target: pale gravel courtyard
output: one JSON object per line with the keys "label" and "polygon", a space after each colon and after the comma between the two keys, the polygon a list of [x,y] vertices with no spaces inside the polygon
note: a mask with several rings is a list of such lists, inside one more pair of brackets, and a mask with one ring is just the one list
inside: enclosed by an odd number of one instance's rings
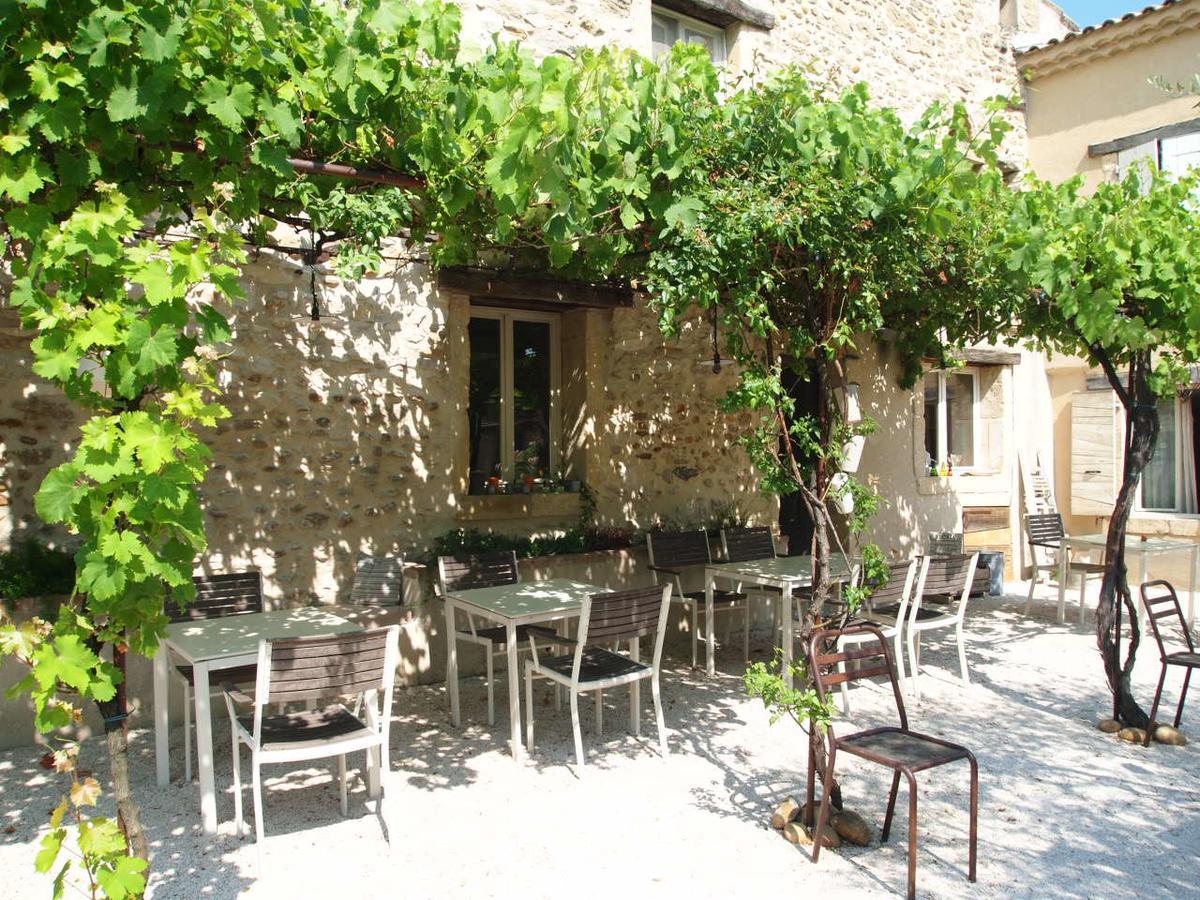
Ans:
{"label": "pale gravel courtyard", "polygon": [[[826,852],[817,866],[765,824],[775,802],[804,788],[804,740],[790,721],[769,726],[767,712],[741,692],[736,639],[719,654],[716,680],[691,671],[675,654],[662,676],[671,754],[665,762],[657,753],[648,693],[641,739],[627,736],[626,692],[606,696],[605,734],[595,736],[590,702],[581,706],[590,767],[582,781],[575,775],[568,717],[541,698],[537,746],[524,766],[515,766],[504,746],[506,703],[498,696],[496,728],[486,726],[484,690],[478,679],[464,683],[464,729],[449,727],[443,685],[396,691],[390,775],[381,821],[360,777],[354,780],[349,819],[341,819],[328,768],[267,768],[265,874],[258,876],[253,845],[234,837],[227,724],[218,722],[215,744],[221,834],[212,839],[200,835],[196,786],[155,787],[151,733],[134,735],[134,778],[154,852],[150,897],[522,898],[860,896],[903,895],[907,806],[902,792],[890,845]],[[935,638],[924,647],[923,699],[909,706],[912,727],[962,742],[978,754],[981,772],[979,881],[966,883],[967,768],[950,767],[921,776],[919,894],[940,897],[1196,897],[1200,875],[1200,746],[1140,748],[1119,742],[1094,728],[1107,707],[1091,625],[1056,624],[1049,590],[1031,618],[1022,617],[1023,596],[971,603],[967,626],[972,685],[958,683],[953,645]],[[9,900],[48,897],[50,884],[31,869],[36,846],[59,792],[31,748],[0,753],[0,895]],[[887,772],[847,759],[839,767],[848,804],[877,828],[883,819]],[[884,722],[887,696],[877,686],[856,689],[852,721],[837,721],[839,731]],[[1148,703],[1159,668],[1153,648],[1144,644],[1137,672],[1140,696]],[[1184,731],[1200,737],[1200,694],[1184,720]],[[84,750],[104,774],[98,746]],[[755,658],[765,658],[770,648],[760,639]],[[1178,681],[1168,689],[1165,702],[1174,704]]]}

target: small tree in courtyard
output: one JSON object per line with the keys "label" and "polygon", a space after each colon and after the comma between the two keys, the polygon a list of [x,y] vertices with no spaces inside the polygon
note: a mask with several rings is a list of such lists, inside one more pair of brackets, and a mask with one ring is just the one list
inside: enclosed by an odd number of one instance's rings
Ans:
{"label": "small tree in courtyard", "polygon": [[[1102,184],[1091,197],[1081,195],[1077,179],[1057,187],[1039,182],[1015,198],[1007,262],[1025,299],[1019,317],[1022,334],[1042,349],[1084,356],[1102,370],[1126,413],[1122,480],[1107,531],[1105,567],[1097,613],[1097,640],[1113,702],[1114,717],[1131,726],[1146,727],[1149,719],[1132,694],[1130,680],[1140,638],[1135,602],[1128,583],[1125,556],[1126,528],[1141,477],[1153,453],[1159,433],[1158,403],[1175,395],[1190,379],[1189,366],[1200,360],[1200,220],[1195,211],[1196,177],[1178,180],[1157,171],[1132,171],[1120,182]],[[1120,651],[1121,607],[1131,633],[1124,657]]]}
{"label": "small tree in courtyard", "polygon": [[[912,386],[926,357],[944,364],[950,347],[995,335],[1007,326],[1010,293],[992,250],[1002,233],[1007,195],[994,155],[1005,130],[997,104],[982,129],[973,129],[964,108],[933,106],[909,127],[892,110],[871,106],[864,84],[833,98],[814,92],[799,73],[787,72],[765,85],[738,92],[727,102],[718,125],[702,136],[685,216],[665,225],[647,263],[648,278],[664,332],[673,333],[682,317],[697,306],[718,317],[727,350],[738,361],[739,381],[725,401],[728,408],[755,411],[758,425],[741,440],[769,493],[798,493],[813,522],[814,596],[801,632],[806,640],[831,589],[830,553],[843,540],[830,509],[833,501],[849,494],[856,503],[846,529],[862,533],[879,499],[869,487],[839,474],[846,440],[871,426],[847,424],[836,393],[847,384],[846,360],[885,327],[895,331],[905,386]],[[788,377],[809,378],[811,370],[819,382],[816,412],[799,410],[788,389]],[[869,581],[883,564],[882,555],[873,546],[865,551]],[[792,694],[793,707],[813,719],[800,697]],[[813,730],[814,746],[823,754],[817,728]]]}

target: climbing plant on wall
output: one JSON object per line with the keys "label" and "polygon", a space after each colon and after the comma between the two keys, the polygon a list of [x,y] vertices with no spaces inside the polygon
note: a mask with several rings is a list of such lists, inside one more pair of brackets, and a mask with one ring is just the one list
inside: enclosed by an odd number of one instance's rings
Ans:
{"label": "climbing plant on wall", "polygon": [[[648,282],[665,331],[670,333],[694,305],[718,311],[726,348],[739,362],[739,381],[726,405],[761,412],[759,429],[742,439],[770,491],[801,494],[814,522],[816,555],[823,560],[834,539],[827,503],[841,491],[862,491],[836,478],[843,446],[852,431],[833,395],[846,384],[845,360],[886,327],[893,335],[903,383],[912,384],[924,358],[942,361],[948,348],[1002,333],[1007,324],[1008,293],[1004,277],[989,249],[998,238],[1007,193],[994,154],[1006,128],[998,115],[973,129],[964,108],[934,106],[909,127],[892,110],[871,106],[863,84],[833,98],[812,91],[800,73],[788,72],[763,85],[737,92],[723,107],[720,127],[709,129],[697,149],[696,178],[686,199],[687,215],[666,224],[648,259]],[[810,363],[817,369],[822,396],[815,414],[798,411],[785,383],[787,370],[806,380]],[[820,574],[818,596],[828,593],[828,572]]]}
{"label": "climbing plant on wall", "polygon": [[[686,217],[668,224],[649,256],[648,277],[664,331],[670,333],[695,304],[716,312],[726,347],[738,362],[738,384],[725,400],[727,408],[754,411],[758,425],[741,439],[769,492],[799,494],[813,523],[814,595],[803,630],[806,640],[831,589],[830,553],[841,541],[830,506],[852,497],[856,508],[846,523],[852,533],[863,532],[878,500],[873,490],[840,472],[846,442],[871,424],[848,422],[837,396],[847,385],[846,361],[887,327],[894,336],[902,382],[910,386],[926,357],[943,362],[947,348],[1000,334],[1007,325],[1008,294],[1003,272],[988,249],[998,241],[1007,192],[995,156],[1005,130],[1001,103],[991,105],[992,118],[973,128],[965,108],[933,106],[909,126],[891,110],[872,106],[863,84],[834,97],[812,90],[800,72],[784,72],[766,84],[736,92],[722,108],[719,126],[707,131],[697,147],[698,162]],[[815,410],[798,409],[788,381],[816,378],[819,392]],[[823,755],[819,729],[813,728],[814,750]],[[877,550],[866,557],[882,562]]]}
{"label": "climbing plant on wall", "polygon": [[[107,733],[118,819],[82,819],[76,853],[63,861],[64,815],[57,812],[37,867],[55,873],[58,890],[76,859],[90,890],[117,897],[142,891],[148,846],[128,785],[125,677],[128,653],[153,654],[169,613],[192,597],[192,564],[206,545],[197,489],[211,461],[202,433],[226,415],[215,381],[217,348],[231,336],[223,309],[242,295],[238,278],[246,247],[267,242],[284,225],[318,248],[335,245],[344,272],[368,271],[389,235],[427,242],[434,265],[503,256],[510,265],[555,267],[572,274],[604,278],[642,246],[648,221],[680,217],[670,186],[689,163],[687,138],[716,92],[715,74],[701,53],[680,51],[660,67],[629,52],[607,51],[536,60],[512,45],[497,44],[471,60],[460,54],[458,10],[440,3],[187,0],[8,0],[0,17],[0,198],[10,302],[33,333],[34,369],[89,412],[72,457],[49,474],[36,497],[39,516],[80,536],[74,592],[55,621],[0,625],[0,649],[28,663],[29,675],[18,687],[33,696],[39,728],[48,732],[78,723],[85,701],[97,705]],[[99,784],[74,779],[69,808],[79,815],[98,798]],[[77,753],[65,744],[51,764],[72,773]]]}

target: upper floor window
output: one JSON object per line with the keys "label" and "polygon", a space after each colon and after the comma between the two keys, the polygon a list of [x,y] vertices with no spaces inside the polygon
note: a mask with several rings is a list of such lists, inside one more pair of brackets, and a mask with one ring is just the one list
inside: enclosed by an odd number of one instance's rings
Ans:
{"label": "upper floor window", "polygon": [[559,465],[559,316],[553,313],[473,307],[468,327],[470,362],[468,413],[470,460],[469,492],[483,493],[490,478],[510,483],[555,474]]}
{"label": "upper floor window", "polygon": [[653,57],[657,59],[668,52],[674,44],[681,42],[703,45],[715,63],[725,62],[726,56],[725,34],[724,30],[680,14],[654,6],[652,14],[652,45]]}
{"label": "upper floor window", "polygon": [[979,398],[977,373],[971,371],[932,371],[925,375],[923,384],[924,400],[925,449],[930,465],[937,464],[939,472],[946,465],[955,470],[969,470],[976,466]]}

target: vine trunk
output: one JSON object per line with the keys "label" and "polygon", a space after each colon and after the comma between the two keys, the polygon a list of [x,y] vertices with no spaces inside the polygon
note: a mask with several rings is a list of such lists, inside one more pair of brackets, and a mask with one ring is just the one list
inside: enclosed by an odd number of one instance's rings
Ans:
{"label": "vine trunk", "polygon": [[128,739],[127,652],[123,646],[114,646],[112,652],[113,663],[122,674],[115,695],[112,700],[97,703],[104,724],[115,800],[117,805],[117,817],[131,855],[149,860],[148,840],[140,820],[140,810],[132,795],[129,771]]}
{"label": "vine trunk", "polygon": [[[1128,582],[1125,552],[1128,520],[1135,499],[1137,487],[1155,446],[1159,430],[1157,399],[1148,382],[1150,351],[1142,351],[1135,355],[1130,367],[1127,385],[1122,385],[1111,364],[1103,366],[1126,411],[1126,434],[1122,484],[1117,497],[1107,532],[1105,548],[1105,567],[1097,613],[1097,640],[1113,702],[1113,717],[1129,726],[1143,728],[1148,726],[1149,718],[1132,694],[1131,677],[1140,638],[1137,610]],[[1127,621],[1130,635],[1125,658],[1121,659],[1122,612]]]}

